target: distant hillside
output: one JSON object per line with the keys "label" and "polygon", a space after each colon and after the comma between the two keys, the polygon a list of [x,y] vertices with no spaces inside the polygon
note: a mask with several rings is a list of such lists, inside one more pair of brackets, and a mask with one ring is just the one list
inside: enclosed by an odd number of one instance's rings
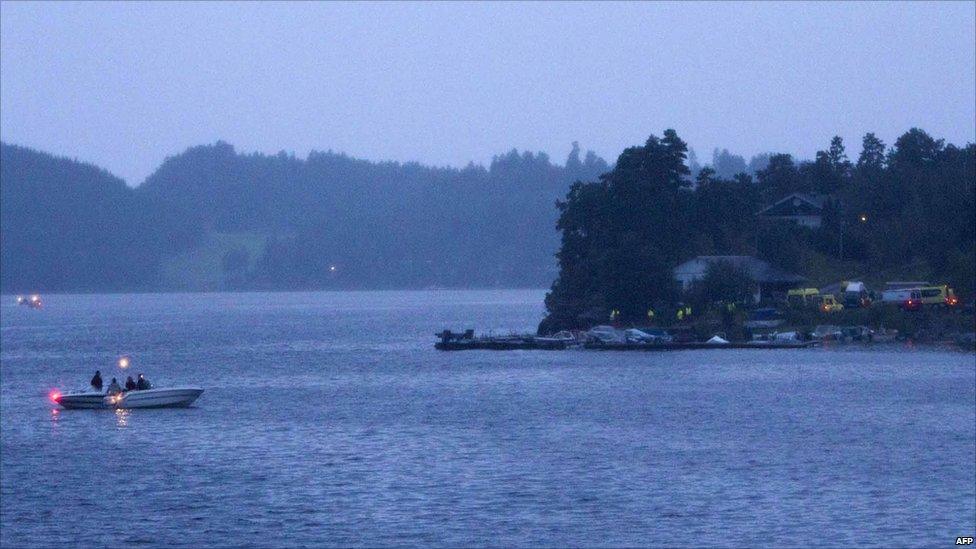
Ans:
{"label": "distant hillside", "polygon": [[575,145],[564,166],[553,164],[545,154],[512,152],[496,157],[488,168],[472,165],[462,169],[429,167],[414,163],[370,162],[330,152],[312,152],[306,160],[287,155],[238,154],[230,144],[222,143],[195,147],[168,159],[137,189],[128,188],[121,180],[93,166],[10,145],[3,145],[3,223],[0,239],[3,292],[264,288],[368,288],[446,286],[527,286],[548,284],[555,274],[555,203],[576,180],[590,180],[609,169],[603,160],[590,153],[583,158]]}
{"label": "distant hillside", "polygon": [[50,291],[128,290],[150,288],[155,282],[158,256],[151,229],[146,223],[145,208],[134,193],[122,180],[95,166],[3,143],[0,147],[0,288],[5,292]]}

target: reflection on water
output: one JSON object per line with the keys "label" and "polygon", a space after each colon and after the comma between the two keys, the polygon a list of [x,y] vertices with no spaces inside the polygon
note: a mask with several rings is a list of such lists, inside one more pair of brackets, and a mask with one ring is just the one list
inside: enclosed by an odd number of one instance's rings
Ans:
{"label": "reflection on water", "polygon": [[116,420],[117,427],[124,428],[128,426],[128,422],[130,411],[126,409],[119,408],[115,410]]}

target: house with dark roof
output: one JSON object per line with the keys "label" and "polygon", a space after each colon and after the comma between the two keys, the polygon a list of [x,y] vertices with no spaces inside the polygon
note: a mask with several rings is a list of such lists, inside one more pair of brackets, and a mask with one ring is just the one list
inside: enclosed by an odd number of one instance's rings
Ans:
{"label": "house with dark roof", "polygon": [[713,256],[699,256],[674,267],[674,277],[681,285],[683,290],[689,289],[695,281],[702,280],[711,264],[722,262],[730,264],[735,268],[748,274],[755,284],[753,296],[757,303],[775,292],[784,292],[807,280],[803,277],[778,268],[763,260],[751,256],[733,255],[717,255]]}
{"label": "house with dark roof", "polygon": [[824,208],[827,200],[827,196],[808,193],[792,193],[760,211],[756,215],[762,219],[791,221],[805,227],[816,228],[821,227]]}

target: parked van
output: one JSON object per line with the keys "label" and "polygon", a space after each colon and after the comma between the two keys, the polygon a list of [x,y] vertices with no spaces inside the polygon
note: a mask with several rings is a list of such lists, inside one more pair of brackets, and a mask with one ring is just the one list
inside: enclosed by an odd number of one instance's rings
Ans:
{"label": "parked van", "polygon": [[789,306],[796,308],[802,308],[810,306],[815,306],[819,305],[820,299],[820,291],[816,288],[799,288],[789,290],[787,296],[787,302]]}
{"label": "parked van", "polygon": [[882,293],[882,302],[884,303],[896,305],[901,308],[907,310],[918,310],[922,305],[921,288],[907,288],[905,289],[899,289],[887,290]]}
{"label": "parked van", "polygon": [[870,307],[872,301],[871,296],[863,282],[849,282],[844,287],[842,296],[845,308],[863,308]]}
{"label": "parked van", "polygon": [[958,304],[958,299],[955,295],[953,290],[946,285],[932,286],[919,288],[921,304],[927,306],[954,306]]}
{"label": "parked van", "polygon": [[932,285],[927,281],[890,281],[886,283],[886,290],[914,289]]}
{"label": "parked van", "polygon": [[944,284],[940,286],[929,286],[906,289],[888,290],[882,294],[883,302],[897,305],[905,310],[916,310],[924,306],[932,307],[933,306],[952,307],[958,305],[958,298],[954,293],[953,289]]}

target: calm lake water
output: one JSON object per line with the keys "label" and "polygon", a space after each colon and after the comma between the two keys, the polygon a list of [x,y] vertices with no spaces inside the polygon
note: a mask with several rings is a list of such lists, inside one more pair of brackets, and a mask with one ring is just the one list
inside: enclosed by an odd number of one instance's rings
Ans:
{"label": "calm lake water", "polygon": [[[5,295],[0,310],[0,456],[0,543],[3,547],[102,546],[319,546],[324,545],[665,546],[947,546],[976,531],[976,382],[973,353],[905,347],[816,349],[799,351],[698,351],[655,353],[567,352],[436,352],[434,331],[466,328],[532,331],[542,316],[542,291],[412,292],[47,296],[43,311],[19,308]],[[46,396],[50,388],[82,388],[96,369],[114,376],[116,361],[123,353],[157,385],[196,384],[207,390],[190,409],[115,411],[55,411]]]}

